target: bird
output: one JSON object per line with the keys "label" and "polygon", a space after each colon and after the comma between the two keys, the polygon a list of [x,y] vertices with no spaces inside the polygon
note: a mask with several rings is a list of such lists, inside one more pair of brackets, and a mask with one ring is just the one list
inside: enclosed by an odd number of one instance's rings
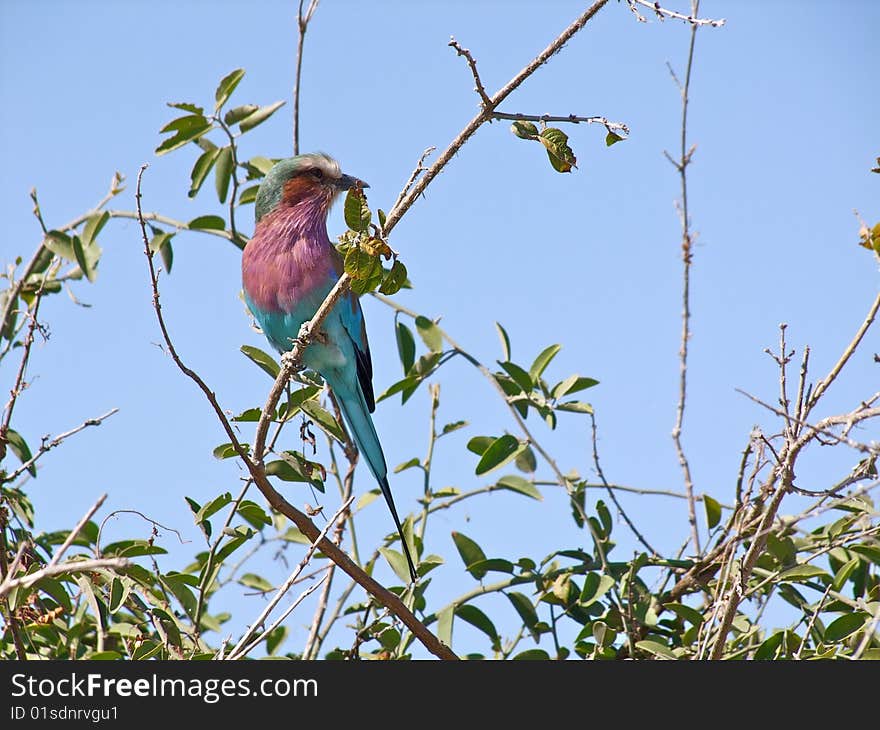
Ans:
{"label": "bird", "polygon": [[[245,302],[271,345],[281,354],[291,350],[303,324],[311,319],[343,272],[343,258],[329,239],[326,226],[328,213],[339,194],[353,187],[368,188],[367,182],[343,173],[337,161],[321,152],[298,155],[278,161],[269,171],[259,186],[255,202],[255,229],[242,254],[242,282]],[[371,358],[363,313],[358,296],[349,290],[331,311],[314,340],[305,349],[302,360],[304,366],[320,374],[334,395],[352,438],[377,482],[389,508],[402,544],[412,581],[416,582],[416,571],[401,525],[388,480],[386,460],[371,415],[375,408]]]}

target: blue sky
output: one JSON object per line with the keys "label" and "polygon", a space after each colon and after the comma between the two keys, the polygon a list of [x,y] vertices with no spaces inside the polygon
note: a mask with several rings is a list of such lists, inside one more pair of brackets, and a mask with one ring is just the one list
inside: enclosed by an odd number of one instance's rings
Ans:
{"label": "blue sky", "polygon": [[[681,275],[678,176],[662,154],[679,148],[680,99],[666,63],[683,75],[689,30],[677,21],[638,23],[622,2],[612,3],[501,107],[506,112],[601,115],[630,125],[631,139],[606,149],[602,127],[566,126],[579,166],[571,176],[554,173],[538,145],[514,139],[505,121],[481,128],[396,228],[392,238],[416,287],[397,296],[400,303],[435,318],[467,349],[490,365],[501,356],[494,321],[508,328],[516,361],[526,363],[551,342],[564,345],[547,375],[560,379],[575,371],[602,381],[586,395],[596,409],[604,474],[614,483],[680,491],[683,484],[671,440],[677,394]],[[776,2],[702,3],[703,16],[728,18],[726,27],[697,34],[688,135],[697,148],[688,179],[695,250],[689,401],[683,438],[698,490],[730,502],[738,461],[752,426],[770,420],[734,388],[773,400],[777,387],[775,366],[761,350],[777,343],[779,322],[787,322],[792,346],[811,345],[815,378],[827,371],[860,323],[878,287],[877,265],[857,243],[857,210],[870,224],[880,218],[880,177],[869,172],[880,152],[876,82],[879,5],[871,3]],[[6,2],[0,5],[0,95],[4,108],[0,205],[5,225],[0,261],[28,255],[40,240],[27,192],[36,186],[48,225],[63,225],[102,198],[115,169],[128,176],[128,189],[112,206],[133,210],[134,176],[145,161],[144,207],[184,220],[221,210],[208,189],[193,202],[186,197],[193,150],[155,158],[159,128],[173,116],[165,101],[210,102],[217,80],[237,66],[248,71],[234,98],[239,104],[291,99],[295,45],[295,2],[165,2]],[[39,478],[30,485],[41,529],[68,527],[106,490],[106,509],[136,509],[184,534],[187,544],[164,532],[170,569],[202,547],[183,495],[200,501],[238,486],[239,469],[210,455],[224,435],[201,395],[160,350],[139,232],[134,222],[112,221],[103,234],[99,282],[73,287],[88,309],[56,296],[41,309],[52,338],[36,349],[13,425],[33,444],[116,406],[120,413],[44,458]],[[310,26],[303,70],[301,146],[333,154],[345,170],[368,181],[371,205],[388,210],[425,147],[443,148],[476,112],[477,100],[466,64],[446,45],[451,34],[473,52],[490,94],[507,81],[584,9],[579,2],[324,2]],[[196,233],[176,237],[174,273],[161,281],[165,313],[180,353],[213,387],[225,408],[236,412],[263,402],[270,382],[238,352],[243,343],[266,347],[242,310],[238,250]],[[559,490],[546,488],[542,503],[497,493],[436,515],[426,549],[447,557],[433,588],[437,608],[475,585],[461,568],[449,534],[456,529],[478,540],[489,556],[543,556],[556,548],[586,545]],[[436,464],[438,484],[477,487],[467,439],[514,428],[496,394],[461,360],[442,370],[441,423],[467,418],[471,426],[446,440]],[[403,408],[389,401],[374,416],[390,465],[425,454],[428,401],[424,389]],[[621,495],[625,508],[657,548],[672,553],[687,536],[686,505],[679,500]],[[555,433],[529,423],[562,467],[592,476],[588,420],[571,414]],[[826,400],[827,410],[849,408],[877,388],[879,337],[875,331]],[[391,312],[378,302],[364,301],[378,393],[400,377]],[[243,140],[243,155],[285,156],[291,153],[291,103]],[[847,471],[859,459],[843,452],[808,461],[816,486]],[[359,540],[371,545],[391,527],[378,501],[364,512]],[[400,511],[415,510],[420,484],[414,471],[392,479]],[[259,612],[261,598],[236,599],[234,611],[243,624]],[[146,537],[150,528],[129,515],[107,528]],[[488,649],[467,627],[455,630],[460,651]],[[291,648],[302,645],[310,610],[291,619]],[[616,528],[621,559],[637,547],[621,521]],[[339,207],[330,215],[331,236],[344,230]],[[364,469],[355,481],[358,494],[374,487]],[[263,572],[280,581],[284,568],[267,564]],[[291,502],[314,501],[294,485]],[[13,378],[9,361],[0,372],[4,384]]]}

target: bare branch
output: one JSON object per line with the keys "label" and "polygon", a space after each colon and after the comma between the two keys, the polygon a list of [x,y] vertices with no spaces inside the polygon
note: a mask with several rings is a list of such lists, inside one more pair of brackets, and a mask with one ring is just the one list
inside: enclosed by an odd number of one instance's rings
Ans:
{"label": "bare branch", "polygon": [[545,123],[555,122],[579,124],[579,123],[594,124],[601,124],[609,131],[619,130],[628,136],[630,130],[626,124],[612,121],[602,116],[579,116],[572,114],[563,116],[551,115],[547,114],[541,115],[531,115],[527,114],[496,112],[492,113],[492,118],[499,120],[526,121]]}
{"label": "bare branch", "polygon": [[127,558],[102,558],[100,559],[68,561],[64,563],[49,566],[17,579],[10,579],[9,575],[0,585],[0,598],[4,597],[17,588],[28,588],[44,578],[57,575],[89,572],[101,569],[123,570],[131,563]]}
{"label": "bare branch", "polygon": [[102,505],[108,496],[104,492],[80,520],[69,534],[62,545],[56,551],[46,567],[51,567],[58,564],[66,551],[77,537],[79,533],[95,513]]}
{"label": "bare branch", "polygon": [[23,464],[0,481],[10,482],[15,480],[21,474],[32,467],[41,456],[59,445],[68,438],[90,427],[102,425],[103,421],[117,413],[119,408],[114,408],[100,416],[88,419],[76,427],[60,434],[51,439],[47,436],[43,438],[43,442],[37,451]]}
{"label": "bare branch", "polygon": [[637,4],[650,10],[662,21],[669,18],[681,20],[690,24],[694,27],[703,26],[708,26],[716,28],[725,25],[725,19],[705,19],[697,17],[699,5],[699,1],[693,6],[692,15],[686,15],[661,7],[660,3],[649,0],[626,0],[629,7],[639,22],[647,22],[645,17],[640,14],[636,6]]}
{"label": "bare branch", "polygon": [[296,56],[295,75],[293,94],[293,155],[299,155],[299,119],[301,75],[304,41],[308,25],[319,3],[319,0],[310,0],[307,10],[303,12],[304,0],[299,0],[297,18],[298,39]]}
{"label": "bare branch", "polygon": [[[696,517],[693,482],[689,462],[685,453],[681,440],[687,393],[688,352],[690,336],[690,273],[692,262],[693,237],[691,233],[688,211],[688,190],[686,170],[692,155],[687,146],[687,116],[689,100],[689,87],[692,71],[697,24],[692,24],[686,71],[685,81],[681,88],[682,110],[680,160],[674,163],[679,173],[681,185],[681,213],[683,276],[682,293],[682,326],[680,347],[679,390],[675,422],[672,433],[675,448],[683,474],[685,490],[688,496],[688,518],[691,528],[693,546],[696,554],[701,554],[699,533]],[[698,14],[699,1],[693,0],[692,5],[694,17]]]}
{"label": "bare branch", "polygon": [[481,106],[485,109],[489,107],[492,102],[488,95],[482,82],[477,69],[475,60],[469,50],[464,48],[452,37],[448,45],[455,49],[458,56],[464,56],[469,66],[475,82],[475,90],[481,99]]}

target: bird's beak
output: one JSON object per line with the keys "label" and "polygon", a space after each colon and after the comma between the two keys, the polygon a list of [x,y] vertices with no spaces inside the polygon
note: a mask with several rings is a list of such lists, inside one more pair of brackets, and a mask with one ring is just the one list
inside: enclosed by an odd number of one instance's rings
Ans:
{"label": "bird's beak", "polygon": [[341,190],[347,190],[353,187],[359,187],[363,189],[371,187],[367,183],[355,177],[344,174],[335,182],[336,187]]}

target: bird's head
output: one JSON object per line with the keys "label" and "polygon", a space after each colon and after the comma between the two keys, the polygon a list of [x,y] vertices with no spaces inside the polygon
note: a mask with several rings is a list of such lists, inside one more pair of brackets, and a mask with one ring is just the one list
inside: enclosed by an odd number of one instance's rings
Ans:
{"label": "bird's head", "polygon": [[354,177],[342,173],[338,163],[325,153],[309,153],[282,160],[274,165],[261,183],[257,194],[255,208],[256,221],[279,207],[291,207],[306,201],[312,202],[322,214],[326,215],[338,193],[354,186],[369,187],[366,183]]}

